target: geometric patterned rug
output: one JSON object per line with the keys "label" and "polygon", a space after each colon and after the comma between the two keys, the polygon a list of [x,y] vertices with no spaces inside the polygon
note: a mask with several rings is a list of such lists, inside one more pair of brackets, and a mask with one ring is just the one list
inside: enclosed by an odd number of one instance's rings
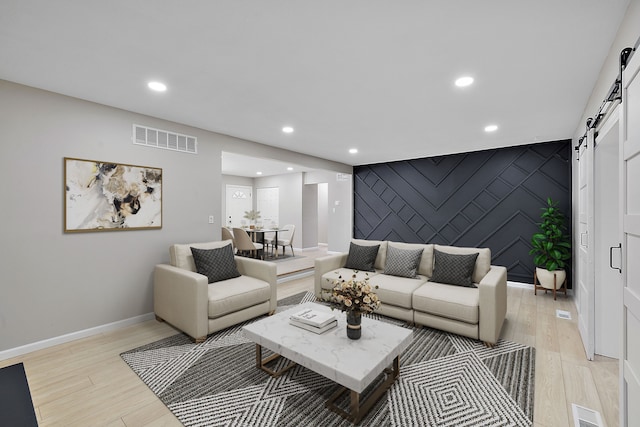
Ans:
{"label": "geometric patterned rug", "polygon": [[[255,344],[244,337],[241,328],[249,321],[210,335],[204,343],[194,344],[185,334],[178,334],[120,354],[127,364],[185,426],[351,426],[349,422],[324,407],[324,403],[338,388],[337,384],[299,365],[275,379],[255,367]],[[413,330],[413,342],[400,358],[400,376],[360,423],[365,426],[531,426],[533,417],[535,348],[502,340],[493,348],[487,348],[479,341],[429,328],[415,328],[395,319],[373,314],[371,317]],[[313,293],[303,293],[278,302],[278,310],[303,302],[316,300]],[[289,361],[281,358],[274,362],[274,369],[285,366]],[[346,409],[349,401],[346,397],[339,404]],[[383,380],[382,375],[363,394]],[[263,357],[269,353],[263,349]]]}

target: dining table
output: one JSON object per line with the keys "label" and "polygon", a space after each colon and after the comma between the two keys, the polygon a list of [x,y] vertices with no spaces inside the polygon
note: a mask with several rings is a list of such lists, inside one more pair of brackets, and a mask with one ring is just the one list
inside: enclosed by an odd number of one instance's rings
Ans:
{"label": "dining table", "polygon": [[[252,237],[252,241],[260,243],[264,245],[264,239],[265,233],[275,233],[273,241],[276,248],[274,252],[274,258],[278,257],[277,243],[278,241],[278,233],[282,231],[288,231],[288,229],[282,228],[246,228],[247,233]],[[260,235],[262,237],[257,237]]]}

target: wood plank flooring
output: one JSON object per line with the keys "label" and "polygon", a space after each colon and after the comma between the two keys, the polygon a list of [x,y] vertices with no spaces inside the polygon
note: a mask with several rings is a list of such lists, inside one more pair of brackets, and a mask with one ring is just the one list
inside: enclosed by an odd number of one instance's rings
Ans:
{"label": "wood plank flooring", "polygon": [[[24,363],[39,424],[45,426],[181,426],[179,422],[119,357],[121,352],[173,335],[177,331],[166,324],[152,320],[114,331],[93,336],[10,359],[0,361],[0,367],[20,362]],[[574,303],[570,297],[561,296],[554,302],[551,294],[534,296],[533,289],[509,287],[507,316],[502,333],[502,338],[536,347],[535,400],[534,425],[538,427],[573,426],[571,402],[600,411],[607,426],[618,426],[618,360],[598,357],[593,361],[586,360],[578,332]],[[282,282],[277,290],[280,298],[313,289],[313,276]],[[573,320],[558,319],[555,314],[556,309],[568,310]]]}

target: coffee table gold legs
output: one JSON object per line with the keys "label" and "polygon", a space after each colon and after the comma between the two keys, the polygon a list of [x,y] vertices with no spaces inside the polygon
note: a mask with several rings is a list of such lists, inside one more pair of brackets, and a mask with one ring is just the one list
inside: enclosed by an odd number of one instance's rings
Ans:
{"label": "coffee table gold legs", "polygon": [[[395,357],[391,368],[384,371],[387,377],[361,404],[360,401],[360,393],[350,390],[345,387],[341,387],[329,398],[325,404],[326,407],[346,419],[357,425],[362,419],[371,409],[374,405],[391,386],[399,375],[399,357]],[[335,405],[335,401],[347,391],[350,391],[350,412],[346,412]]]}
{"label": "coffee table gold legs", "polygon": [[256,343],[256,367],[262,370],[267,373],[273,377],[278,377],[296,365],[296,363],[292,362],[288,365],[279,371],[275,371],[267,367],[266,364],[277,359],[281,357],[279,354],[274,354],[264,359],[262,357],[262,346]]}

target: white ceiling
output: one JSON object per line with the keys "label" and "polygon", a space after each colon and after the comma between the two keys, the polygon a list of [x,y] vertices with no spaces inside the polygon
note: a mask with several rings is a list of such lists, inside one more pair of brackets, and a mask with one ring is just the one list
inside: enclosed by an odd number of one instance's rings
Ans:
{"label": "white ceiling", "polygon": [[[402,0],[330,0],[313,2],[297,0],[188,1],[116,0],[1,0],[0,5],[0,78],[265,144],[354,165],[428,156],[570,138],[576,128],[630,0]],[[168,85],[166,93],[153,93],[146,88],[148,80],[160,80]],[[475,84],[462,90],[452,83],[461,75],[474,76]],[[482,129],[494,122],[500,129],[488,135]],[[295,133],[285,135],[280,128],[293,125]],[[355,156],[346,152],[352,146],[360,151]]]}
{"label": "white ceiling", "polygon": [[254,178],[265,177],[270,176],[313,171],[314,169],[296,164],[270,159],[252,157],[235,153],[223,152],[221,167],[224,174]]}

